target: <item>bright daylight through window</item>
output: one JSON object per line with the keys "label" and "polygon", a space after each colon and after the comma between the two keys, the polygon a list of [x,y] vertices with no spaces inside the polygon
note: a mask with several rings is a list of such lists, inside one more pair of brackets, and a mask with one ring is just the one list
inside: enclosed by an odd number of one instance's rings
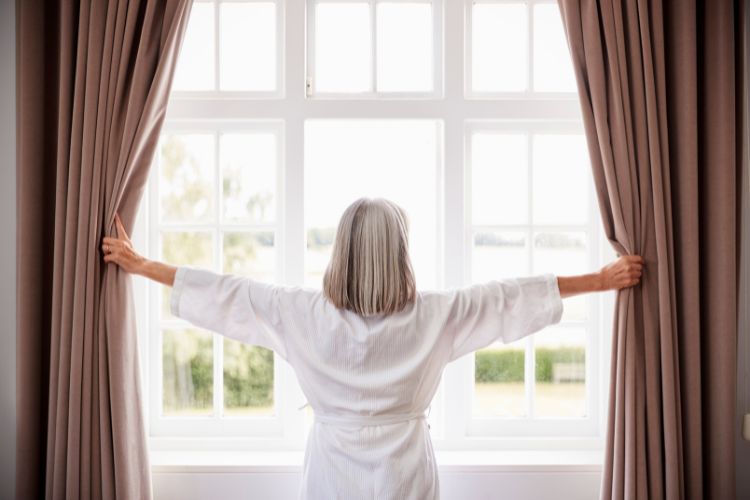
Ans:
{"label": "bright daylight through window", "polygon": [[[403,206],[410,216],[410,245],[418,286],[422,289],[457,287],[488,280],[549,272],[564,275],[598,269],[604,252],[570,60],[557,4],[547,0],[417,0],[195,1],[176,73],[170,105],[141,216],[140,236],[150,255],[176,265],[186,264],[277,283],[320,288],[339,216],[350,202],[361,196],[390,198]],[[567,300],[560,324],[508,345],[497,344],[454,362],[446,372],[430,413],[436,446],[459,449],[500,446],[504,436],[590,438],[601,435],[603,318],[600,299],[590,296]],[[267,349],[242,344],[196,328],[170,315],[168,288],[152,285],[139,313],[146,325],[149,432],[155,438],[197,437],[213,440],[237,437],[248,447],[269,443],[301,450],[310,415],[290,367]],[[497,438],[477,444],[476,436]]]}

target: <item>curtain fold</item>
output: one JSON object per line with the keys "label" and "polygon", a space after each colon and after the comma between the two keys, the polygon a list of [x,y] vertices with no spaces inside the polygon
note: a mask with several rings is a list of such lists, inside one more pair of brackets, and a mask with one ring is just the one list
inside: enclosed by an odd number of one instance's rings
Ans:
{"label": "curtain fold", "polygon": [[742,131],[741,112],[743,80],[742,43],[742,2],[726,0],[683,1],[673,0],[558,0],[577,81],[595,185],[605,234],[619,254],[641,254],[647,263],[640,287],[619,291],[615,311],[610,390],[601,499],[734,499],[734,419],[735,411],[739,213],[738,183],[741,164]]}
{"label": "curtain fold", "polygon": [[114,216],[118,211],[126,228],[131,230],[158,140],[179,49],[187,24],[192,0],[162,0],[45,2],[36,0],[18,3],[18,259],[18,369],[17,498],[102,498],[147,499],[152,497],[142,398],[135,322],[130,277],[115,266],[103,264],[99,246],[102,236],[115,235]]}

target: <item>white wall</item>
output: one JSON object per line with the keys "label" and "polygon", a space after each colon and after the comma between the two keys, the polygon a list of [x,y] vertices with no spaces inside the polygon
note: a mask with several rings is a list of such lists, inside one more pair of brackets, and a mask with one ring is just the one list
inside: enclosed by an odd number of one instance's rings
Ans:
{"label": "white wall", "polygon": [[[582,471],[570,472],[525,470],[527,471],[487,472],[456,471],[440,473],[441,500],[497,499],[502,498],[517,500],[598,500],[600,476],[599,471]],[[300,479],[300,472],[281,472],[235,473],[194,472],[189,473],[158,473],[154,475],[154,500],[206,500],[218,498],[225,500],[245,500],[249,498],[257,498],[267,500],[296,500]]]}
{"label": "white wall", "polygon": [[15,340],[16,324],[16,222],[15,119],[15,0],[0,0],[0,150],[1,154],[0,169],[0,245],[0,498],[12,498],[14,494],[15,480],[15,420],[16,344]]}

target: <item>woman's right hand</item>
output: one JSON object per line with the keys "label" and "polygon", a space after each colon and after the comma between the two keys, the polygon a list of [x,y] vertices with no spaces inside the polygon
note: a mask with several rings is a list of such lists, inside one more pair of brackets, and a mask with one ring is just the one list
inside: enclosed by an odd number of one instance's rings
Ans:
{"label": "woman's right hand", "polygon": [[635,255],[626,255],[621,257],[605,266],[599,272],[604,290],[616,290],[637,285],[640,281],[644,265],[644,260],[641,256]]}

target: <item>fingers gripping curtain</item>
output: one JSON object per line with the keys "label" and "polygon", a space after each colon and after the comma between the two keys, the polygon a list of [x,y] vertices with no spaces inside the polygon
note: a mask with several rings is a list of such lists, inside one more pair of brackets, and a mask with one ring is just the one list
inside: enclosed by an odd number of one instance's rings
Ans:
{"label": "fingers gripping curtain", "polygon": [[[19,228],[19,350],[17,498],[148,498],[152,496],[145,429],[142,414],[138,353],[130,278],[117,267],[104,264],[98,245],[103,235],[114,235],[114,212],[119,212],[126,227],[131,229],[158,140],[179,48],[185,31],[191,0],[112,1],[19,2]],[[41,200],[40,196],[53,196],[54,204]],[[52,227],[36,223],[54,220]],[[41,244],[53,251],[32,248]]]}
{"label": "fingers gripping curtain", "polygon": [[643,254],[646,264],[641,286],[619,292],[616,303],[606,444],[601,499],[734,498],[735,353],[737,306],[738,211],[737,180],[740,164],[741,54],[740,3],[723,0],[699,2],[667,1],[558,0],[576,75],[596,190],[605,233],[619,254]]}

